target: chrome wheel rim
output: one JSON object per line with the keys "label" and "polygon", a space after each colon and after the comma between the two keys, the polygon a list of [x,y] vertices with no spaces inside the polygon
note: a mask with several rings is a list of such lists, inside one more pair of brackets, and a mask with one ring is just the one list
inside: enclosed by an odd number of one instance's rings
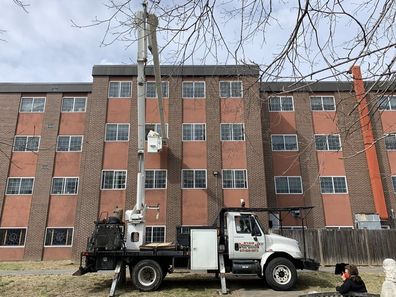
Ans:
{"label": "chrome wheel rim", "polygon": [[283,265],[277,265],[273,270],[273,279],[274,279],[276,283],[283,285],[284,285],[290,282],[292,274],[290,269],[287,266]]}

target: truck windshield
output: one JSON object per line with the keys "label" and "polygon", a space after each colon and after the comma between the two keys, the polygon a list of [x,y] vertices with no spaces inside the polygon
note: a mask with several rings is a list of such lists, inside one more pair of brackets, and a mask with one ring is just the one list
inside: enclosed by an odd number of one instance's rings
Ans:
{"label": "truck windshield", "polygon": [[258,215],[254,215],[254,218],[255,220],[257,225],[255,226],[256,229],[258,227],[256,226],[258,225],[261,230],[261,232],[265,233],[265,230],[262,225],[260,221],[257,216]]}

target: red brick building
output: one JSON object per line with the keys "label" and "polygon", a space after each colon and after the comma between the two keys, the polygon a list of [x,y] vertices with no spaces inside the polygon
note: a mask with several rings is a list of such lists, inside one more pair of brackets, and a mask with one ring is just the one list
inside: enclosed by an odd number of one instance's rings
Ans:
{"label": "red brick building", "polygon": [[[396,179],[396,136],[392,132],[396,123],[396,97],[384,97],[371,130],[378,141],[375,145],[381,184],[383,188],[382,202],[372,191],[372,180],[369,173],[372,159],[366,156],[354,91],[351,83],[325,82],[295,87],[286,93],[290,83],[259,83],[259,69],[253,66],[163,66],[164,112],[169,141],[161,152],[146,154],[146,204],[160,206],[158,220],[154,210],[147,210],[147,241],[172,241],[175,237],[175,227],[179,225],[200,225],[213,224],[221,206],[238,206],[243,198],[247,206],[262,207],[313,205],[315,210],[308,216],[308,227],[355,227],[355,214],[380,213],[379,202],[385,205],[386,216],[381,212],[382,221],[388,224],[395,206],[394,187]],[[0,84],[0,260],[37,260],[76,258],[83,249],[98,216],[103,218],[116,207],[131,209],[135,203],[137,162],[136,66],[93,66],[93,83],[47,84]],[[159,130],[160,124],[152,67],[147,68],[146,128]],[[292,227],[300,224],[299,218],[285,217],[283,225]],[[373,88],[368,99],[376,97]]]}

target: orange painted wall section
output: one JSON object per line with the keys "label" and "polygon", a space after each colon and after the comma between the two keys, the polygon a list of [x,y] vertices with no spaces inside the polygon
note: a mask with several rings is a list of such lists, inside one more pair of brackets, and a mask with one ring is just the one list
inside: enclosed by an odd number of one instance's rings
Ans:
{"label": "orange painted wall section", "polygon": [[145,203],[150,206],[156,206],[158,203],[160,207],[159,213],[159,217],[157,221],[157,218],[156,220],[157,210],[147,210],[146,213],[146,224],[155,225],[165,225],[166,223],[166,197],[167,193],[166,189],[162,190],[146,190],[145,193]]}
{"label": "orange painted wall section", "polygon": [[207,200],[207,190],[193,189],[195,190],[182,190],[182,225],[208,225]]}
{"label": "orange painted wall section", "polygon": [[395,112],[393,111],[383,111],[381,114],[381,120],[384,133],[394,133],[395,129],[396,131],[396,127]]}
{"label": "orange painted wall section", "polygon": [[[294,194],[288,195],[279,195],[278,193],[277,198],[277,206],[280,207],[289,207],[300,206],[304,206],[304,198],[302,194],[298,195]],[[300,218],[293,217],[291,213],[284,212],[283,214],[282,212],[282,225],[285,226],[300,226],[301,222]]]}
{"label": "orange painted wall section", "polygon": [[240,141],[225,141],[221,143],[222,147],[222,168],[227,169],[243,169],[247,168],[246,153],[246,142]]}
{"label": "orange painted wall section", "polygon": [[87,113],[84,112],[80,113],[61,113],[60,123],[59,130],[59,135],[84,135],[85,129],[86,114]]}
{"label": "orange painted wall section", "polygon": [[182,168],[185,169],[203,169],[207,168],[207,149],[206,142],[199,142],[194,141],[190,142],[183,142],[183,158],[182,163],[183,161]]}
{"label": "orange painted wall section", "polygon": [[[204,99],[183,99],[183,123],[206,123],[206,100]],[[182,129],[182,127],[179,128]]]}
{"label": "orange painted wall section", "polygon": [[34,177],[36,174],[36,168],[37,160],[38,156],[37,153],[31,152],[13,152],[11,159],[9,176],[12,177]]}
{"label": "orange painted wall section", "polygon": [[30,195],[23,196],[13,195],[7,195],[4,200],[3,210],[3,214],[1,222],[1,227],[28,227],[29,218],[31,203],[31,199],[32,199]]}
{"label": "orange painted wall section", "polygon": [[270,124],[271,134],[296,134],[296,128],[295,113],[293,112],[270,112],[269,114],[270,120]]}
{"label": "orange painted wall section", "polygon": [[[147,99],[146,102],[146,123],[160,123],[160,115],[159,108],[158,99]],[[169,100],[167,99],[163,99],[164,120],[166,122],[167,122],[169,111]]]}
{"label": "orange painted wall section", "polygon": [[100,209],[99,216],[102,212],[103,214],[101,218],[101,219],[105,218],[108,215],[112,214],[112,213],[116,207],[125,209],[126,190],[102,190],[101,193],[100,205]]}
{"label": "orange painted wall section", "polygon": [[56,155],[55,159],[55,163],[54,176],[63,177],[63,176],[68,177],[66,176],[73,177],[77,177],[80,175],[80,171],[81,153],[77,152],[70,153],[68,152],[57,152]]}
{"label": "orange painted wall section", "polygon": [[50,199],[50,203],[49,210],[47,226],[66,227],[74,226],[75,216],[75,211],[77,203],[77,196],[73,195],[52,195]]}
{"label": "orange painted wall section", "polygon": [[[162,169],[160,168],[166,169],[167,167],[167,156],[168,150],[167,146],[163,146],[162,150],[158,153],[147,153],[145,155],[145,168],[148,169]],[[146,152],[147,152],[147,142],[146,144]]]}
{"label": "orange painted wall section", "polygon": [[17,129],[16,130],[16,135],[41,135],[43,117],[43,113],[20,113],[18,117]]}
{"label": "orange painted wall section", "polygon": [[272,156],[273,164],[273,175],[276,176],[299,176],[301,175],[300,171],[299,154],[298,152],[273,152]]}
{"label": "orange painted wall section", "polygon": [[239,123],[244,122],[243,118],[244,118],[243,112],[244,108],[243,100],[241,99],[222,99],[220,100],[221,104],[221,122],[224,123]]}
{"label": "orange painted wall section", "polygon": [[117,98],[119,99],[109,99],[108,102],[107,119],[107,123],[129,123],[130,119],[131,99],[121,99]]}
{"label": "orange painted wall section", "polygon": [[337,126],[337,117],[335,112],[312,112],[313,126],[315,135],[316,134],[335,134],[339,133]]}
{"label": "orange painted wall section", "polygon": [[43,261],[54,260],[62,260],[71,259],[72,257],[72,247],[46,247],[44,248],[43,257]]}
{"label": "orange painted wall section", "polygon": [[119,169],[126,170],[128,165],[128,142],[107,142],[105,143],[104,152],[103,169]]}
{"label": "orange painted wall section", "polygon": [[349,195],[346,194],[342,195],[335,195],[323,194],[322,196],[323,200],[325,217],[325,222],[326,226],[353,226],[353,222],[350,203],[349,199]]}
{"label": "orange painted wall section", "polygon": [[343,155],[341,151],[339,152],[331,152],[327,151],[325,152],[321,151],[317,151],[317,155],[319,168],[319,175],[324,176],[346,176],[346,174],[344,164],[344,160],[342,159]]}
{"label": "orange painted wall section", "polygon": [[[249,207],[249,190],[247,189],[224,189],[223,192],[224,207],[240,207],[241,205],[239,200],[244,199],[246,205],[244,206]],[[221,191],[222,186],[221,183],[221,179],[219,182],[219,187]],[[265,199],[264,195],[262,199]]]}
{"label": "orange painted wall section", "polygon": [[14,261],[23,260],[24,255],[24,251],[25,251],[24,247],[16,247],[14,248],[0,248],[0,261]]}

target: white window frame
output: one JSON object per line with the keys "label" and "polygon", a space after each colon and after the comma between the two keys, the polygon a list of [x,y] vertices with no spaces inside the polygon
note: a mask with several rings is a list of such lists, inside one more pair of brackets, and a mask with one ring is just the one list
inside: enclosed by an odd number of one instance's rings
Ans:
{"label": "white window frame", "polygon": [[147,169],[149,168],[145,169],[145,175],[147,171],[153,171],[154,173],[154,187],[155,185],[155,181],[156,181],[155,177],[155,173],[158,171],[164,171],[165,173],[165,187],[163,188],[155,188],[157,187],[150,188],[146,188],[145,186],[145,190],[163,190],[167,189],[168,172],[168,170],[166,169]]}
{"label": "white window frame", "polygon": [[[23,153],[28,152],[38,152],[40,147],[41,140],[41,136],[35,135],[15,135],[14,138],[13,148],[13,152],[19,152]],[[17,137],[25,137],[27,138],[26,142],[25,149],[24,151],[15,150],[16,144],[15,146],[15,142]],[[38,145],[37,150],[27,150],[28,137],[29,138],[34,138],[32,137],[38,138]]]}
{"label": "white window frame", "polygon": [[[200,190],[207,189],[207,180],[208,178],[207,173],[207,169],[198,169],[194,168],[196,169],[182,169],[181,176],[181,189],[190,190]],[[194,173],[194,187],[189,188],[185,188],[184,185],[184,174],[183,176],[184,171],[193,171]],[[205,171],[205,187],[203,188],[199,187],[198,189],[195,185],[196,181],[195,180],[195,171]]]}
{"label": "white window frame", "polygon": [[[110,80],[108,84],[108,98],[130,98],[132,97],[132,93],[133,85],[132,81],[124,81]],[[130,84],[129,93],[130,93],[129,96],[125,97],[121,97],[121,83],[128,83]],[[110,96],[110,84],[112,83],[117,83],[119,84],[118,95],[119,96],[114,97]]]}
{"label": "white window frame", "polygon": [[[336,100],[335,102],[335,97],[331,95],[325,96],[327,95],[316,95],[318,96],[313,95],[315,96],[310,96],[310,108],[312,112],[335,112],[337,111]],[[332,110],[324,110],[323,98],[325,98],[326,97],[331,97],[333,99],[334,109]],[[321,98],[321,105],[322,109],[320,110],[313,110],[312,107],[312,102],[311,104],[312,98]]]}
{"label": "white window frame", "polygon": [[[128,142],[130,139],[130,123],[106,123],[105,128],[105,138],[104,136],[105,142]],[[107,126],[109,125],[117,125],[116,138],[116,140],[107,140]],[[128,139],[126,140],[118,140],[119,130],[119,126],[121,125],[127,125],[128,127]]]}
{"label": "white window frame", "polygon": [[[274,176],[274,182],[275,194],[280,195],[302,195],[304,192],[302,178],[302,176]],[[290,185],[289,178],[299,178],[301,187],[301,192],[299,193],[290,193]],[[277,187],[277,178],[287,178],[288,186],[288,193],[279,193]]]}
{"label": "white window frame", "polygon": [[[227,81],[219,81],[219,92],[220,98],[243,98],[243,93],[244,95],[243,88],[243,81],[239,80],[229,80],[231,81],[225,80]],[[236,83],[237,82],[241,84],[241,92],[240,96],[232,96],[232,83]],[[229,91],[230,95],[231,96],[227,97],[222,96],[221,91],[221,83],[228,83],[229,85]]]}
{"label": "white window frame", "polygon": [[[145,234],[147,234],[146,229],[147,228],[151,228],[151,240],[153,237],[153,228],[163,228],[164,232],[164,241],[162,242],[166,242],[166,225],[149,225],[145,226]],[[156,242],[151,241],[147,242],[145,238],[145,243],[158,243]]]}
{"label": "white window frame", "polygon": [[[246,136],[245,125],[244,123],[220,123],[220,139],[222,142],[226,142],[235,141],[242,142],[246,140]],[[223,140],[222,137],[222,125],[242,125],[243,133],[243,139],[241,140],[235,140],[234,137],[233,129],[232,128],[231,134],[231,138],[233,139],[227,140],[228,139]]]}
{"label": "white window frame", "polygon": [[394,133],[387,133],[389,134],[385,134],[384,140],[385,148],[387,151],[396,151],[396,147],[394,148],[387,148],[386,143],[386,139],[387,137],[391,137],[395,139],[395,143],[396,141],[396,134]]}
{"label": "white window frame", "polygon": [[[104,191],[124,191],[127,189],[127,185],[128,171],[125,169],[103,169],[101,172],[101,182],[100,189]],[[102,174],[106,171],[121,172],[125,172],[125,188],[114,188],[114,175],[113,178],[113,188],[103,188],[103,181],[104,175]]]}
{"label": "white window frame", "polygon": [[[83,149],[84,137],[83,135],[58,135],[57,137],[56,148],[56,152],[65,153],[77,153],[82,152]],[[58,150],[58,143],[59,137],[69,137],[69,139],[68,150],[66,151]],[[71,141],[71,137],[81,137],[81,146],[80,150],[72,151],[70,149]]]}
{"label": "white window frame", "polygon": [[1,245],[0,243],[0,249],[5,248],[24,248],[26,244],[26,241],[28,229],[27,227],[0,227],[0,230],[5,229],[5,230],[14,229],[22,230],[23,229],[25,230],[25,234],[24,243],[23,245]]}
{"label": "white window frame", "polygon": [[[294,97],[290,95],[286,96],[270,96],[268,102],[268,108],[269,112],[295,112]],[[282,99],[286,99],[284,98],[291,98],[292,100],[292,110],[283,110],[282,107]],[[276,98],[280,98],[280,110],[271,110],[271,99]]]}
{"label": "white window frame", "polygon": [[[243,189],[247,189],[249,188],[248,183],[248,173],[246,168],[241,168],[243,169],[222,169],[222,189],[227,190],[231,190],[235,189],[238,190]],[[245,179],[246,187],[240,188],[235,187],[235,172],[237,171],[244,171],[245,173],[246,181]],[[225,188],[224,185],[224,171],[232,171],[233,175],[233,181],[232,179],[233,185],[233,187],[229,188]]]}
{"label": "white window frame", "polygon": [[[79,177],[75,177],[69,176],[66,177],[62,176],[54,176],[53,178],[52,176],[51,189],[50,195],[59,196],[65,196],[78,195],[79,191],[80,182]],[[66,179],[77,179],[77,189],[76,193],[65,193],[66,181]],[[62,188],[62,193],[53,193],[53,182],[55,178],[58,179],[64,179],[64,182]]]}
{"label": "white window frame", "polygon": [[[20,196],[32,196],[34,192],[35,181],[35,177],[18,177],[12,176],[7,178],[7,182],[5,190],[5,195]],[[19,186],[18,193],[16,194],[8,194],[7,192],[10,178],[11,179],[33,179],[32,188],[32,193],[30,194],[20,194],[21,182]]]}
{"label": "white window frame", "polygon": [[[19,109],[19,113],[43,113],[45,112],[46,104],[46,97],[21,97]],[[31,111],[21,111],[21,110],[23,99],[33,99],[32,103],[32,107]],[[37,99],[44,99],[44,106],[43,111],[33,111],[34,101]]]}
{"label": "white window frame", "polygon": [[[206,94],[206,82],[204,81],[183,81],[182,84],[182,98],[185,99],[205,99],[207,97]],[[195,84],[198,83],[203,83],[204,85],[204,96],[202,97],[195,97],[195,95],[192,96],[194,97],[186,97],[184,94],[184,84],[187,83],[193,83],[193,95],[195,92]]]}
{"label": "white window frame", "polygon": [[[62,98],[61,109],[61,113],[84,113],[86,112],[87,102],[87,97],[85,96],[66,96]],[[63,106],[64,99],[73,99],[73,106],[71,111],[66,111],[62,110]],[[76,99],[85,99],[84,111],[75,111],[75,103]]]}
{"label": "white window frame", "polygon": [[[332,175],[334,176],[319,176],[319,184],[321,195],[342,195],[349,194],[348,183],[346,176],[338,176]],[[332,178],[333,193],[323,193],[322,191],[321,182],[321,178],[330,178],[328,177]],[[334,177],[343,177],[345,181],[346,191],[347,192],[340,192],[336,193],[335,191],[334,182]]]}
{"label": "white window frame", "polygon": [[[74,227],[53,227],[48,226],[45,230],[44,243],[44,247],[50,248],[67,247],[71,247],[73,246],[74,238]],[[46,239],[48,229],[72,229],[72,232],[71,241],[70,245],[50,245],[46,245],[47,237]],[[52,232],[52,239],[54,235]],[[66,244],[67,242],[67,237],[66,239]],[[52,243],[52,240],[51,241]]]}
{"label": "white window frame", "polygon": [[[299,150],[298,135],[296,134],[271,134],[271,148],[273,152],[298,152]],[[285,149],[283,150],[274,150],[273,141],[272,137],[274,136],[282,136],[283,138],[283,142]],[[296,142],[296,149],[291,150],[287,149],[286,150],[285,136],[295,136]]]}
{"label": "white window frame", "polygon": [[[182,141],[185,142],[205,142],[207,137],[206,124],[207,123],[182,123]],[[203,140],[194,140],[196,139],[186,140],[184,138],[184,125],[192,125],[192,135],[194,139],[195,133],[195,126],[198,125],[204,125],[204,133],[205,139]]]}
{"label": "white window frame", "polygon": [[[326,151],[330,151],[335,152],[342,151],[342,146],[340,134],[316,134],[314,135],[315,139],[315,149],[318,151],[322,151],[322,152]],[[339,149],[330,149],[329,146],[329,136],[338,136],[340,147]],[[326,149],[322,150],[323,149],[318,149],[316,146],[316,136],[325,136],[326,138]]]}
{"label": "white window frame", "polygon": [[[156,88],[155,89],[156,95],[155,97],[147,96],[147,88],[148,84],[154,84],[155,87],[155,81],[151,81],[151,80],[146,82],[146,99],[156,99],[158,98],[158,94]],[[166,96],[164,93],[162,94],[163,98],[169,98],[169,81],[161,81],[161,86],[164,85],[166,85],[167,92]]]}
{"label": "white window frame", "polygon": [[[382,112],[385,111],[396,111],[396,108],[392,108],[392,106],[390,102],[391,100],[395,100],[396,102],[396,95],[382,95],[384,96],[379,96],[377,97],[377,101],[379,102],[383,101],[382,103],[378,105],[378,110]],[[384,106],[385,101],[387,104],[387,109],[381,107]]]}

